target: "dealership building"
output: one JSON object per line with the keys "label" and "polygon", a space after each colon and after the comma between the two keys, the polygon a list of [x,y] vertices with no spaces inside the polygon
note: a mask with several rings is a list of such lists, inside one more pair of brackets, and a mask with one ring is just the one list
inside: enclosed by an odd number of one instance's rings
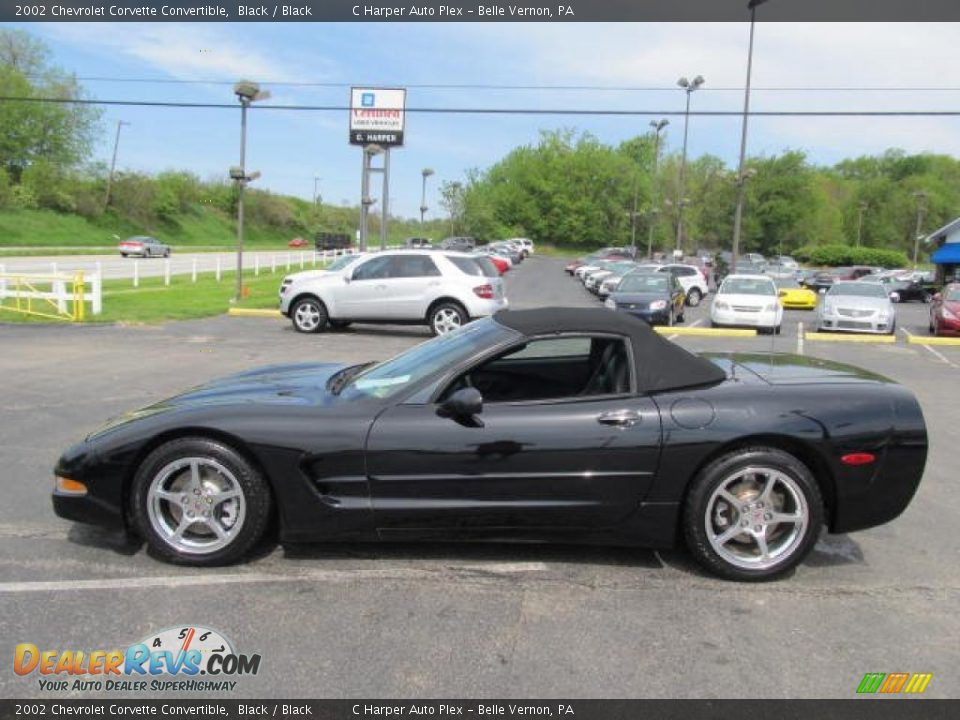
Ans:
{"label": "dealership building", "polygon": [[936,276],[938,281],[947,281],[953,279],[960,281],[960,216],[949,223],[931,233],[925,241],[932,246],[931,257],[931,262],[936,265]]}

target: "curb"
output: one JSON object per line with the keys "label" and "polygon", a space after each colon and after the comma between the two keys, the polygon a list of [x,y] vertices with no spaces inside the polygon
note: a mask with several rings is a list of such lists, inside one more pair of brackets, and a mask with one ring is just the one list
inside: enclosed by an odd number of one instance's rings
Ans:
{"label": "curb", "polygon": [[689,327],[675,326],[655,326],[654,330],[659,334],[683,336],[722,337],[754,337],[758,334],[755,329],[743,328],[721,328]]}
{"label": "curb", "polygon": [[926,336],[917,336],[912,334],[907,336],[907,341],[909,344],[928,345],[953,346],[960,346],[960,337]]}
{"label": "curb", "polygon": [[279,310],[244,308],[232,307],[228,309],[228,315],[239,317],[260,317],[282,319],[283,317]]}
{"label": "curb", "polygon": [[823,332],[804,332],[804,339],[808,341],[864,343],[885,344],[896,344],[896,335],[872,335],[850,334]]}

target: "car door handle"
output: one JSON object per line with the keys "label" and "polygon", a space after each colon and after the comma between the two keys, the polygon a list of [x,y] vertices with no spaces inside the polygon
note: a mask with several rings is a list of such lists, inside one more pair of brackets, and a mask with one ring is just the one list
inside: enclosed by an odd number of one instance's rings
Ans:
{"label": "car door handle", "polygon": [[379,284],[381,285],[377,285],[376,288],[378,290],[385,290],[389,287],[385,284]]}
{"label": "car door handle", "polygon": [[597,418],[597,422],[604,425],[623,427],[630,427],[640,422],[641,418],[640,414],[632,410],[618,410],[601,413]]}

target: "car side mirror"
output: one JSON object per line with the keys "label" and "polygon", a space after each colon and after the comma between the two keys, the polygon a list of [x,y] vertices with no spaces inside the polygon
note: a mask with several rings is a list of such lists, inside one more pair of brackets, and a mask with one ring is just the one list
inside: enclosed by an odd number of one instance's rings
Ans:
{"label": "car side mirror", "polygon": [[349,284],[351,281],[351,277],[349,274],[345,274],[344,276],[343,274],[343,280],[345,284]]}
{"label": "car side mirror", "polygon": [[483,423],[477,416],[482,412],[483,404],[482,394],[475,388],[469,386],[456,391],[440,404],[437,410],[439,416],[453,419],[459,422],[465,422],[474,427],[483,427]]}
{"label": "car side mirror", "polygon": [[787,294],[786,290],[782,289],[781,288],[778,292],[778,296],[781,297],[785,297]]}

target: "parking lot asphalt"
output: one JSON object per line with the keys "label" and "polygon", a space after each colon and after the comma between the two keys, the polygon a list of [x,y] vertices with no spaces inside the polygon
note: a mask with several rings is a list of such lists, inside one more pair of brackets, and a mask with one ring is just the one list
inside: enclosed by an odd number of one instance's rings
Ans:
{"label": "parking lot asphalt", "polygon": [[[529,545],[341,544],[272,547],[244,565],[203,571],[164,565],[118,535],[61,521],[50,509],[51,469],[60,451],[112,416],[221,375],[279,361],[382,359],[429,337],[424,328],[363,327],[315,336],[296,334],[285,320],[222,317],[152,326],[0,325],[0,490],[0,631],[9,662],[16,642],[61,649],[113,649],[167,627],[195,624],[221,630],[241,652],[262,654],[261,672],[221,697],[851,697],[865,672],[933,672],[926,697],[956,697],[960,688],[960,544],[956,462],[960,407],[960,348],[886,345],[805,342],[806,354],[849,362],[889,376],[914,390],[924,410],[930,433],[930,459],[918,494],[903,516],[879,529],[824,538],[797,572],[779,582],[753,585],[724,582],[702,574],[682,550],[658,553],[633,549]],[[534,257],[507,275],[511,307],[598,305],[555,259]],[[797,324],[812,314],[789,311],[782,335],[751,338],[677,337],[676,342],[695,350],[797,350]],[[40,689],[36,677],[15,676],[8,663],[0,674],[2,697],[56,697]],[[900,328],[924,335],[926,305],[897,305]],[[687,324],[707,325],[707,303],[687,314]]]}

